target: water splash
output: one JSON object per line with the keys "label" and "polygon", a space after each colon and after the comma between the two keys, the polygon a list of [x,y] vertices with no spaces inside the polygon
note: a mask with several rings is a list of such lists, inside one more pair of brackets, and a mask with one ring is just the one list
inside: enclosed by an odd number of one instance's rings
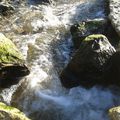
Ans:
{"label": "water splash", "polygon": [[[31,120],[81,120],[79,119],[86,120],[108,120],[107,114],[107,110],[111,107],[119,104],[120,102],[119,92],[120,90],[116,88],[118,92],[112,92],[115,90],[112,88],[101,88],[97,86],[87,90],[87,89],[80,87],[73,88],[68,90],[62,87],[59,78],[59,74],[61,71],[70,60],[73,48],[72,49],[73,45],[71,41],[71,37],[69,31],[70,26],[78,21],[79,21],[101,17],[105,17],[104,10],[104,0],[67,0],[65,1],[61,0],[56,2],[56,6],[44,5],[30,6],[26,6],[19,8],[19,13],[11,18],[12,24],[9,21],[3,28],[3,32],[9,37],[13,40],[23,53],[26,59],[28,65],[31,69],[31,74],[24,80],[13,90],[8,89],[6,93],[2,91],[3,100],[21,109],[33,119]],[[7,93],[10,92],[10,96],[7,100]]]}

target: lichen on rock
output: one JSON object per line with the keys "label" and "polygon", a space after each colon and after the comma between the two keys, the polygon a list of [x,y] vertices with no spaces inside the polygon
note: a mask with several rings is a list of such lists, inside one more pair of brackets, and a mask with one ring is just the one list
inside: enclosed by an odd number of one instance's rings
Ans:
{"label": "lichen on rock", "polygon": [[1,102],[0,103],[0,120],[30,120],[30,119],[26,117],[24,113],[23,113],[19,110],[16,108],[9,106],[8,106],[5,104]]}
{"label": "lichen on rock", "polygon": [[1,33],[0,34],[0,63],[15,64],[19,63],[24,61],[24,59],[22,55],[18,49],[16,47],[14,43],[13,45],[13,42],[7,38]]}
{"label": "lichen on rock", "polygon": [[97,39],[106,39],[106,37],[104,35],[100,34],[94,34],[92,35],[91,35],[85,38],[84,41],[85,42],[93,41]]}

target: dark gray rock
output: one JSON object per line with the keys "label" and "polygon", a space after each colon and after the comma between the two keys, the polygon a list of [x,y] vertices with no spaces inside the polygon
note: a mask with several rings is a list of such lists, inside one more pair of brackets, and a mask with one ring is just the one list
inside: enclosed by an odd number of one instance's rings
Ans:
{"label": "dark gray rock", "polygon": [[104,67],[106,64],[108,60],[116,51],[113,46],[109,43],[108,39],[103,35],[99,34],[95,34],[97,35],[91,35],[85,38],[82,42],[79,48],[76,52],[75,54],[67,66],[62,72],[60,77],[61,79],[62,84],[67,88],[76,87],[74,86],[82,85],[88,87],[97,84],[105,84],[104,81],[101,80],[103,76],[104,70],[105,69]]}
{"label": "dark gray rock", "polygon": [[72,28],[70,29],[72,36],[72,40],[76,49],[78,49],[81,43],[85,38],[86,37],[89,35],[94,34],[102,34],[106,36],[109,40],[110,43],[116,48],[118,48],[118,46],[120,38],[115,30],[111,24],[110,20],[101,18],[97,19],[89,20],[82,22],[78,23],[70,27]]}
{"label": "dark gray rock", "polygon": [[115,52],[112,56],[111,56],[106,65],[105,68],[104,81],[105,79],[108,83],[107,84],[110,82],[112,85],[116,85],[120,86],[120,51]]}
{"label": "dark gray rock", "polygon": [[15,9],[12,5],[8,4],[0,3],[0,14],[4,16],[10,15],[10,14],[14,12]]}
{"label": "dark gray rock", "polygon": [[72,26],[71,27],[70,31],[71,31],[73,43],[74,43],[75,48],[79,48],[79,47],[81,43],[85,38],[86,37],[89,35],[94,34],[101,34],[105,33],[105,29],[107,25],[107,20],[102,18],[101,19],[99,18],[100,19],[95,19],[81,22],[76,24]]}

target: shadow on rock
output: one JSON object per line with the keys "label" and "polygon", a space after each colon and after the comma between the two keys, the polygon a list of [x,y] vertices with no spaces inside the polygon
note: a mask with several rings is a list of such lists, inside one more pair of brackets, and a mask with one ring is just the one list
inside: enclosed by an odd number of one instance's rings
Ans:
{"label": "shadow on rock", "polygon": [[[100,84],[105,85],[108,83],[113,83],[111,82],[115,80],[114,79],[108,82],[108,81],[103,79],[104,74],[106,74],[105,72],[105,68],[107,63],[110,58],[116,51],[113,46],[109,43],[108,39],[103,35],[99,34],[94,34],[96,35],[91,35],[85,38],[82,42],[79,48],[76,52],[75,54],[67,66],[62,72],[60,76],[62,84],[67,88],[69,88],[81,85],[86,87],[90,87],[96,84]],[[109,67],[109,64],[108,65]]]}
{"label": "shadow on rock", "polygon": [[17,82],[21,79],[20,78],[25,76],[29,74],[30,72],[27,66],[25,65],[25,61],[21,53],[16,47],[14,43],[9,39],[5,37],[1,32],[0,34],[0,87],[7,87],[14,84],[19,83]]}

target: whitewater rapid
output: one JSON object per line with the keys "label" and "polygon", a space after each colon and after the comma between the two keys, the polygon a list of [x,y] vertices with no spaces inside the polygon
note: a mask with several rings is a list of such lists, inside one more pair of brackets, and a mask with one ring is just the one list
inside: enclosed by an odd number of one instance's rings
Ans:
{"label": "whitewater rapid", "polygon": [[72,1],[68,0],[64,1],[54,1],[57,5],[38,5],[34,6],[32,3],[28,5],[19,7],[18,12],[8,21],[13,21],[2,27],[2,32],[4,33],[15,42],[18,47],[22,52],[26,60],[26,63],[31,70],[31,74],[20,82],[18,85],[15,85],[1,91],[1,100],[7,103],[17,107],[23,111],[33,120],[95,120],[108,120],[108,109],[114,106],[119,105],[120,101],[119,93],[120,89],[112,86],[108,88],[103,88],[99,86],[95,86],[89,89],[86,89],[80,86],[70,89],[66,89],[62,86],[60,82],[59,75],[71,58],[74,51],[73,45],[70,32],[69,33],[70,26],[79,21],[88,20],[86,19],[102,18],[106,17],[104,11],[105,13],[104,4],[105,0],[80,0]]}

